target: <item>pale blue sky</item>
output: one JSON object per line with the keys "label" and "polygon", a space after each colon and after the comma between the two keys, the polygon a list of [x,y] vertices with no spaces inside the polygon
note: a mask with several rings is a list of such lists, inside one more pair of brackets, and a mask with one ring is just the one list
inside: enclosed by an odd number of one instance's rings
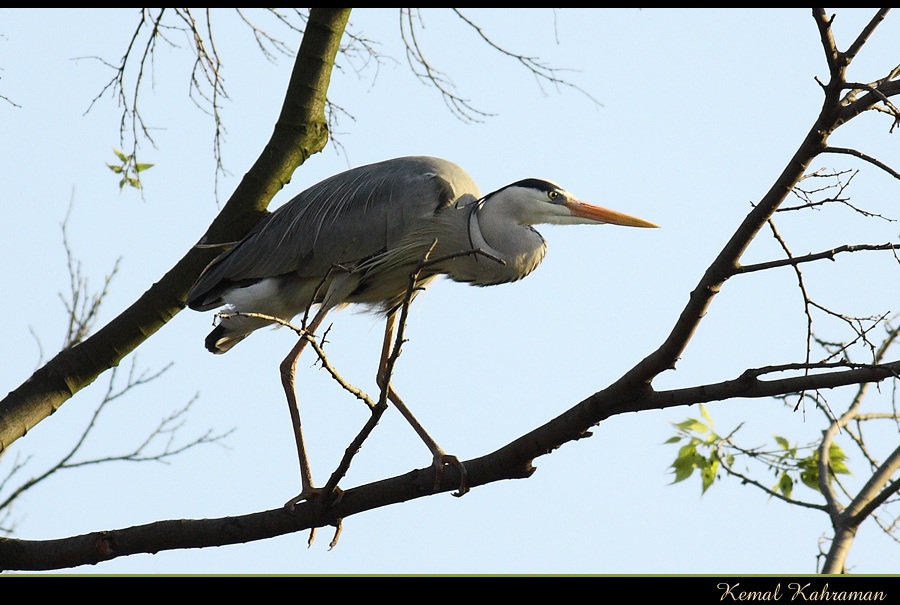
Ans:
{"label": "pale blue sky", "polygon": [[[471,9],[466,13],[501,43],[559,68],[602,105],[571,89],[541,88],[525,69],[487,49],[447,9],[423,9],[429,57],[477,108],[496,114],[482,123],[464,124],[447,110],[437,93],[411,76],[402,51],[396,9],[356,9],[350,27],[381,44],[382,66],[335,72],[328,98],[347,111],[336,134],[345,154],[330,146],[299,169],[272,207],[334,172],[389,157],[418,154],[444,156],[467,168],[485,192],[526,177],[550,178],[584,199],[660,223],[660,231],[597,227],[540,227],[550,250],[539,270],[523,282],[484,290],[441,281],[416,301],[394,385],[443,448],[463,459],[486,454],[557,415],[611,382],[661,343],[712,257],[785,165],[818,113],[826,67],[810,9],[705,10]],[[699,413],[686,408],[617,416],[595,428],[593,436],[538,459],[533,478],[479,487],[461,499],[438,495],[348,518],[338,547],[328,552],[328,531],[308,550],[306,532],[244,545],[133,556],[74,571],[89,573],[814,573],[819,538],[830,533],[824,514],[787,505],[726,479],[701,498],[698,480],[671,486],[671,423]],[[70,204],[69,243],[95,287],[120,256],[123,259],[99,322],[109,321],[151,285],[198,240],[217,211],[211,120],[187,99],[187,53],[161,48],[143,110],[158,147],[144,146],[145,195],[119,190],[106,165],[118,143],[118,107],[107,96],[86,111],[111,74],[92,56],[118,62],[137,19],[137,9],[0,10],[0,92],[20,107],[0,102],[4,220],[0,222],[8,324],[0,356],[2,388],[13,390],[41,363],[35,333],[49,358],[62,339],[66,318],[57,293],[67,291],[66,261],[59,228]],[[88,451],[95,456],[129,448],[159,420],[198,393],[184,436],[235,428],[226,446],[195,449],[167,465],[118,463],[66,472],[29,492],[15,507],[20,538],[46,539],[171,519],[239,515],[276,507],[299,490],[296,458],[277,366],[294,341],[286,330],[263,330],[224,356],[210,356],[201,345],[213,315],[184,311],[124,362],[152,369],[175,363],[163,377],[131,395],[104,418]],[[731,379],[748,367],[803,360],[806,323],[793,274],[787,270],[732,279],[715,302],[676,371],[659,377],[657,390]],[[228,93],[220,199],[226,199],[271,134],[291,67],[290,59],[267,62],[234,19],[222,16],[217,33]],[[369,413],[308,360],[299,364],[299,393],[314,475],[322,483]],[[866,263],[860,258],[808,269],[816,296],[854,314],[896,311],[897,265]],[[342,486],[350,487],[428,465],[428,451],[392,408],[360,452]],[[747,440],[757,446],[776,433],[802,441],[822,430],[817,412],[793,413],[769,399],[711,404],[708,408],[723,432],[744,421]],[[331,359],[352,382],[372,392],[382,332],[381,319],[347,310],[332,316]],[[0,462],[1,477],[15,455],[33,455],[33,473],[68,447],[107,387],[107,374],[20,441]],[[897,241],[896,226],[832,211],[782,224],[797,253],[843,244]],[[854,545],[848,564],[860,573],[895,573],[898,547],[867,522]],[[897,145],[884,116],[864,117],[834,138],[899,166]],[[896,64],[900,19],[892,14],[860,57],[850,79],[871,81]],[[898,184],[865,167],[852,193],[855,200],[896,218]],[[873,9],[838,10],[838,45],[845,48]],[[781,256],[770,237],[764,235],[747,253],[747,263]],[[852,393],[844,388],[827,395],[839,407]],[[824,166],[860,167],[843,157]]]}

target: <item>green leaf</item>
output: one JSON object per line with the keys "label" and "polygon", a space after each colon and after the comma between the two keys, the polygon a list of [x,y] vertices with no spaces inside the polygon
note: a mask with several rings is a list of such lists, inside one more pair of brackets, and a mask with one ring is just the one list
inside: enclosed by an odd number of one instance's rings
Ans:
{"label": "green leaf", "polygon": [[790,450],[790,445],[787,439],[783,437],[778,435],[773,435],[776,441],[782,450]]}
{"label": "green leaf", "polygon": [[127,163],[131,158],[131,156],[127,156],[121,151],[115,148],[113,148],[114,153],[116,154],[123,163]]}
{"label": "green leaf", "polygon": [[832,443],[829,448],[830,470],[835,474],[852,474],[845,462],[847,457],[843,450],[837,444]]}
{"label": "green leaf", "polygon": [[691,476],[696,466],[696,459],[701,458],[696,451],[696,440],[692,440],[680,448],[678,454],[670,467],[674,469],[675,477],[673,484],[684,480]]}
{"label": "green leaf", "polygon": [[681,458],[675,461],[671,466],[674,470],[675,477],[672,482],[674,484],[685,480],[692,475],[695,467],[691,459]]}
{"label": "green leaf", "polygon": [[782,493],[786,498],[790,498],[792,493],[794,483],[793,479],[789,476],[787,472],[783,472],[779,478],[778,484],[776,489]]}
{"label": "green leaf", "polygon": [[692,418],[677,424],[675,426],[685,431],[690,432],[697,432],[702,433],[707,431],[708,429],[707,425],[706,425],[699,420]]}
{"label": "green leaf", "polygon": [[715,481],[719,467],[719,460],[711,458],[703,467],[701,470],[702,493],[705,493],[713,483]]}
{"label": "green leaf", "polygon": [[676,435],[676,436],[671,437],[664,442],[662,443],[665,444],[669,444],[676,443],[680,441],[682,437]]}
{"label": "green leaf", "polygon": [[818,483],[818,453],[816,452],[815,454],[799,461],[797,466],[802,469],[800,474],[800,478],[804,485],[816,491],[820,491]]}
{"label": "green leaf", "polygon": [[713,420],[711,416],[708,412],[706,408],[702,403],[699,406],[701,414],[711,428],[713,425]]}
{"label": "green leaf", "polygon": [[[819,483],[819,471],[818,467],[819,459],[819,453],[817,449],[813,454],[797,462],[797,467],[801,469],[800,478],[803,483],[812,489],[820,492]],[[847,456],[837,444],[832,443],[829,448],[829,454],[830,470],[828,478],[830,483],[832,477],[836,474],[852,474],[845,462]]]}
{"label": "green leaf", "polygon": [[139,163],[134,166],[137,173],[148,169],[154,166],[154,164],[150,163]]}
{"label": "green leaf", "polygon": [[696,448],[696,440],[692,439],[690,442],[682,446],[679,450],[677,457],[677,459],[684,458],[692,458],[697,455]]}

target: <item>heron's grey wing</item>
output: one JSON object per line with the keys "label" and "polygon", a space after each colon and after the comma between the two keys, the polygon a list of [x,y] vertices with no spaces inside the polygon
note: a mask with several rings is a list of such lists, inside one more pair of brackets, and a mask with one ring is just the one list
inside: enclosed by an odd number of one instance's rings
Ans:
{"label": "heron's grey wing", "polygon": [[322,277],[336,264],[352,264],[384,251],[440,208],[454,203],[464,196],[479,197],[478,189],[471,177],[457,164],[436,158],[418,156],[393,159],[356,168],[333,176],[307,189],[268,216],[241,241],[216,259],[208,266],[188,295],[190,308],[203,310],[220,306],[220,294],[234,285],[291,273],[308,278]]}

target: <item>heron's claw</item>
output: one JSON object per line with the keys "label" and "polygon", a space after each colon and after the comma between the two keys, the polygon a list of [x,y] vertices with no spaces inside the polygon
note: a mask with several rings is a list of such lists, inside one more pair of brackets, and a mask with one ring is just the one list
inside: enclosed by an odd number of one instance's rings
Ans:
{"label": "heron's claw", "polygon": [[342,519],[338,519],[335,525],[335,532],[332,540],[329,545],[329,550],[333,549],[337,544],[343,528]]}
{"label": "heron's claw", "polygon": [[435,478],[434,491],[438,491],[442,482],[444,466],[449,465],[455,467],[460,475],[460,482],[458,490],[452,494],[455,496],[460,497],[466,494],[469,490],[466,468],[459,459],[455,456],[443,453],[435,455],[433,463],[435,470]]}

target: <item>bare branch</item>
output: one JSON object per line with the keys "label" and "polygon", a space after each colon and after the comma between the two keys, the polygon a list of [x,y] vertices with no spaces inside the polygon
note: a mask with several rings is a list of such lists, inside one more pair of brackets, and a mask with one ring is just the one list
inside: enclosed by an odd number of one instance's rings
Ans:
{"label": "bare branch", "polygon": [[[74,460],[99,425],[101,416],[113,402],[130,394],[136,389],[159,378],[170,368],[170,364],[155,372],[144,371],[137,374],[137,361],[133,359],[125,385],[117,386],[118,367],[113,369],[103,397],[73,445],[53,464],[40,473],[23,482],[0,501],[0,510],[9,509],[17,499],[30,489],[60,472],[82,467],[112,462],[142,462],[153,461],[167,463],[169,459],[198,446],[222,442],[233,430],[218,435],[209,430],[197,437],[178,444],[179,430],[183,428],[185,416],[198,397],[193,397],[183,406],[161,420],[158,426],[139,444],[131,452]],[[7,485],[15,474],[21,471],[28,460],[21,463],[16,463],[0,485],[0,492]]]}
{"label": "bare branch", "polygon": [[374,408],[375,404],[371,397],[362,390],[348,382],[337,370],[329,360],[324,348],[315,335],[308,332],[305,327],[299,327],[288,321],[278,317],[259,313],[247,312],[223,312],[216,315],[223,319],[234,317],[245,317],[265,320],[291,329],[300,337],[308,341],[315,351],[322,366],[341,387],[358,399],[364,402],[370,409]]}
{"label": "bare branch", "polygon": [[[456,91],[456,87],[448,75],[436,68],[426,55],[418,35],[418,30],[424,30],[425,26],[421,10],[404,8],[400,15],[400,33],[406,49],[407,61],[413,73],[420,81],[433,86],[440,92],[446,105],[454,115],[464,122],[479,122],[494,115],[477,109],[470,100],[462,97]],[[562,77],[562,73],[569,70],[554,68],[536,57],[513,52],[497,43],[478,25],[462,13],[460,9],[454,8],[453,13],[473,31],[491,49],[516,62],[532,74],[542,91],[547,84],[557,87],[564,87],[579,92],[596,105],[601,105],[598,101],[583,89]]]}
{"label": "bare branch", "polygon": [[577,91],[585,96],[598,106],[603,105],[584,90],[571,82],[562,78],[560,74],[569,70],[558,68],[554,68],[542,61],[538,57],[528,56],[512,52],[494,42],[484,31],[483,29],[463,14],[460,9],[454,7],[453,12],[477,33],[482,40],[487,43],[489,47],[514,60],[531,73],[542,90],[545,83],[557,87],[565,87]]}
{"label": "bare branch", "polygon": [[828,18],[824,9],[816,8],[813,11],[813,17],[819,31],[820,39],[825,55],[826,60],[832,80],[843,78],[843,70],[845,69],[849,59],[838,50],[831,27],[833,22],[834,16]]}
{"label": "bare branch", "polygon": [[900,179],[900,173],[879,160],[855,149],[827,146],[823,152],[825,153],[844,154],[859,158],[877,167],[897,179]]}
{"label": "bare branch", "polygon": [[[240,18],[250,29],[261,53],[270,61],[275,61],[278,54],[291,58],[295,57],[294,46],[287,43],[271,34],[268,30],[255,24],[243,9],[237,8],[235,10]],[[299,19],[300,23],[305,24],[307,19],[306,15],[297,9],[287,9],[292,11],[293,15],[282,14],[281,9],[271,8],[265,8],[267,12],[294,34],[304,34],[304,29],[294,22],[294,18]]]}
{"label": "bare branch", "polygon": [[68,238],[68,223],[72,207],[71,205],[61,226],[64,248],[66,253],[70,284],[70,291],[68,297],[60,296],[68,315],[68,326],[62,348],[67,349],[80,343],[89,335],[99,315],[100,309],[108,293],[110,284],[118,271],[121,259],[117,259],[111,271],[105,277],[103,285],[99,292],[92,294],[88,291],[88,281],[81,271],[81,263],[75,259]]}
{"label": "bare branch", "polygon": [[[890,222],[894,220],[858,207],[850,203],[849,197],[844,194],[859,171],[843,171],[826,173],[821,170],[804,176],[800,182],[804,182],[811,178],[819,179],[826,178],[834,179],[834,183],[813,189],[805,189],[798,184],[792,191],[793,195],[802,201],[801,205],[787,206],[783,205],[778,208],[778,213],[820,208],[828,204],[840,204],[867,218],[874,217]],[[818,199],[814,198],[819,195],[837,189],[836,193]],[[849,173],[851,174],[845,181],[842,177]]]}
{"label": "bare branch", "polygon": [[[21,105],[18,104],[14,102],[8,97],[6,95],[0,94],[0,100],[4,101],[10,105],[15,108],[21,108]],[[2,72],[4,68],[0,67],[0,72]],[[4,37],[1,34],[0,37]]]}
{"label": "bare branch", "polygon": [[424,28],[421,19],[421,13],[416,9],[410,9],[402,8],[400,16],[400,25],[401,37],[405,45],[408,64],[416,77],[422,81],[429,83],[437,88],[450,111],[464,122],[481,122],[485,118],[495,115],[480,111],[472,105],[470,101],[459,96],[452,81],[442,72],[433,67],[425,55],[420,45],[417,35],[417,28]]}
{"label": "bare branch", "polygon": [[[807,337],[805,357],[805,362],[808,364],[811,358],[811,346],[813,327],[813,318],[810,309],[810,301],[803,278],[802,272],[797,264],[792,265],[797,280],[797,284],[802,296],[804,304],[804,310],[807,320]],[[778,231],[773,219],[769,218],[767,222],[772,232],[773,236],[782,248],[789,260],[794,257],[786,242]]]}
{"label": "bare branch", "polygon": [[[163,42],[171,48],[188,50],[194,58],[189,77],[188,97],[198,109],[212,118],[213,128],[213,152],[216,164],[216,189],[221,175],[226,173],[222,148],[226,132],[222,113],[224,101],[228,99],[222,71],[222,62],[213,33],[212,9],[170,8],[144,8],[124,54],[115,65],[97,57],[92,58],[113,69],[113,75],[91,102],[87,112],[108,93],[112,95],[122,109],[119,133],[120,146],[130,155],[137,159],[141,143],[145,141],[156,147],[150,128],[142,113],[142,98],[150,84],[153,61],[158,43]],[[267,32],[253,22],[245,10],[235,9],[239,19],[247,26],[265,58],[273,61],[278,54],[293,58],[295,54],[293,47],[275,35]],[[265,14],[274,17],[274,22],[295,36],[302,35],[308,16],[299,10],[264,9]]]}
{"label": "bare branch", "polygon": [[738,266],[735,270],[735,274],[743,274],[766,270],[774,268],[789,266],[796,266],[804,263],[822,260],[829,260],[834,261],[836,256],[843,253],[850,253],[868,251],[900,250],[900,243],[886,243],[875,245],[869,244],[843,245],[824,251],[782,259]]}
{"label": "bare branch", "polygon": [[[660,409],[695,403],[724,400],[738,397],[747,398],[761,398],[820,389],[827,389],[859,384],[863,382],[879,382],[886,379],[900,377],[900,360],[878,364],[858,364],[843,362],[799,364],[788,364],[748,370],[736,379],[715,383],[710,383],[688,388],[654,392],[652,396],[640,402],[639,409]],[[756,375],[791,370],[807,371],[813,369],[835,369],[836,371],[819,373],[768,381],[757,380]]]}
{"label": "bare branch", "polygon": [[848,49],[843,53],[849,63],[853,60],[874,32],[877,26],[883,22],[891,8],[881,8],[866,25]]}

